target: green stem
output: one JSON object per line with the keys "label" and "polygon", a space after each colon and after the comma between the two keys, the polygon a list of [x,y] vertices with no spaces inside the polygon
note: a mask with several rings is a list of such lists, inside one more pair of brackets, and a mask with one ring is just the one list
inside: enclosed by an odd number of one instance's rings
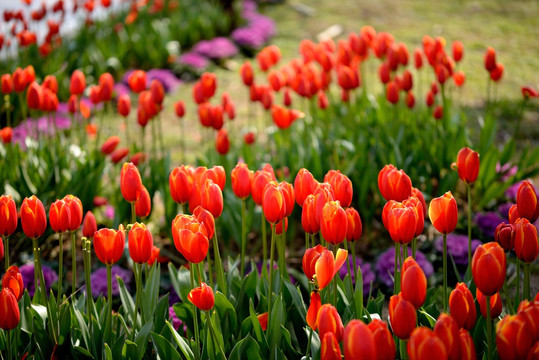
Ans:
{"label": "green stem", "polygon": [[486,304],[487,320],[486,318],[487,326],[487,330],[486,328],[487,334],[487,359],[489,360],[491,359],[492,339],[492,320],[490,314],[490,296],[486,296]]}
{"label": "green stem", "polygon": [[309,355],[311,345],[312,341],[312,335],[314,331],[315,330],[311,329],[310,330],[308,341],[307,347],[305,355],[305,359],[310,359],[311,357]]}
{"label": "green stem", "polygon": [[85,252],[83,252],[84,257],[86,260],[85,274],[86,282],[87,312],[88,318],[90,322],[90,330],[92,324],[91,320],[92,304],[93,301],[91,283],[91,240],[85,240],[86,247],[85,248]]}
{"label": "green stem", "polygon": [[206,315],[208,320],[209,327],[211,334],[218,346],[219,351],[223,358],[224,359],[226,359],[226,357],[223,349],[217,337],[212,323],[210,311],[208,311]]}
{"label": "green stem", "polygon": [[227,294],[226,282],[225,281],[224,272],[221,260],[217,236],[217,230],[215,230],[213,240],[214,251],[215,263],[217,273],[217,277],[218,285],[223,294]]}
{"label": "green stem", "polygon": [[108,323],[107,327],[109,332],[109,338],[108,336],[109,341],[109,343],[112,337],[112,286],[112,276],[111,271],[112,265],[107,265],[107,291],[108,313]]}
{"label": "green stem", "polygon": [[261,223],[262,233],[263,253],[263,269],[265,269],[267,264],[268,257],[267,250],[267,239],[266,226],[266,222],[265,217],[263,211],[261,211]]}
{"label": "green stem", "polygon": [[242,222],[242,228],[241,249],[241,254],[240,273],[240,277],[244,277],[244,267],[246,247],[246,218],[245,220],[246,214],[246,203],[245,199],[242,199],[242,208],[241,212]]}
{"label": "green stem", "polygon": [[516,266],[517,270],[516,275],[516,295],[515,306],[520,303],[520,261],[518,257],[516,259]]}
{"label": "green stem", "polygon": [[508,288],[507,283],[507,277],[506,280],[504,282],[503,289],[505,297],[507,304],[507,308],[509,309],[509,313],[512,314],[514,314],[514,310],[511,304],[511,300],[509,296]]}
{"label": "green stem", "polygon": [[207,255],[208,269],[208,276],[210,285],[213,289],[214,284],[213,279],[213,274],[212,267],[211,263],[212,263],[211,259],[211,255],[209,251],[208,251]]}
{"label": "green stem", "polygon": [[71,243],[72,261],[72,294],[75,293],[77,280],[76,282],[76,233],[73,231],[71,231],[72,245]]}
{"label": "green stem", "polygon": [[136,222],[136,217],[135,202],[132,202],[131,205],[131,224],[133,224],[133,226]]}
{"label": "green stem", "polygon": [[448,307],[447,286],[447,235],[443,233],[443,296],[444,312],[448,312]]}
{"label": "green stem", "polygon": [[136,263],[133,266],[133,271],[135,276],[136,286],[136,295],[135,308],[133,321],[132,336],[133,342],[135,338],[135,333],[137,326],[138,308],[139,310],[140,305],[142,288],[141,287],[142,268],[138,266],[140,265]]}
{"label": "green stem", "polygon": [[356,242],[352,242],[351,244],[351,248],[353,260],[354,276],[355,281],[357,284],[358,278],[358,268],[356,260]]}
{"label": "green stem", "polygon": [[[193,304],[193,311],[194,329],[195,341],[197,345],[197,349],[196,354],[200,353],[199,352],[200,346],[199,334],[198,319],[198,311],[197,307]],[[195,275],[194,273],[195,269],[195,265],[194,263],[190,263],[190,274],[191,288],[194,289],[195,287]]]}
{"label": "green stem", "polygon": [[6,273],[10,265],[10,261],[9,254],[10,256],[9,243],[9,236],[6,236],[4,240],[4,253],[5,267],[5,271]]}
{"label": "green stem", "polygon": [[285,224],[285,220],[284,219],[281,224],[282,227],[281,234],[278,244],[279,262],[278,260],[281,278],[285,278],[287,273],[286,266],[286,258],[285,254],[286,240]]}
{"label": "green stem", "polygon": [[58,281],[57,302],[59,304],[60,304],[63,286],[63,233],[60,233],[59,244],[59,266]]}
{"label": "green stem", "polygon": [[468,259],[468,266],[471,267],[472,255],[472,248],[471,244],[472,240],[471,233],[471,218],[472,206],[471,189],[471,185],[467,183],[468,208]]}
{"label": "green stem", "polygon": [[399,244],[397,243],[395,243],[395,250],[394,269],[394,289],[393,293],[397,295],[400,290],[398,282],[398,262],[400,249],[399,248]]}
{"label": "green stem", "polygon": [[529,300],[530,298],[530,264],[525,263],[524,266],[524,299]]}
{"label": "green stem", "polygon": [[402,263],[403,265],[404,261],[405,260],[408,258],[408,244],[406,244],[402,247],[404,247],[404,257]]}
{"label": "green stem", "polygon": [[128,125],[128,117],[124,117],[125,135],[127,147],[130,148],[130,141]]}
{"label": "green stem", "polygon": [[275,230],[275,226],[272,226],[272,233],[270,249],[270,253],[269,274],[269,280],[268,303],[268,324],[270,324],[271,312],[272,314],[271,307],[272,303],[273,287],[273,272],[274,274],[273,267],[274,260],[275,242],[275,236],[276,238]]}
{"label": "green stem", "polygon": [[[352,274],[350,260],[350,256],[348,255],[346,260],[348,273],[349,284],[352,294],[354,293],[354,289],[351,276]],[[347,252],[348,252],[348,242],[346,239],[344,242],[344,247]],[[352,304],[355,310],[355,298],[356,297],[352,296]],[[353,258],[354,264],[353,262],[354,270],[357,265],[355,261],[355,254]],[[356,313],[356,319],[360,315]]]}
{"label": "green stem", "polygon": [[[333,304],[336,308],[337,306],[337,282],[336,277],[338,276],[334,276],[332,280],[333,284]],[[338,247],[337,245],[333,245],[333,256],[336,257],[336,255]]]}

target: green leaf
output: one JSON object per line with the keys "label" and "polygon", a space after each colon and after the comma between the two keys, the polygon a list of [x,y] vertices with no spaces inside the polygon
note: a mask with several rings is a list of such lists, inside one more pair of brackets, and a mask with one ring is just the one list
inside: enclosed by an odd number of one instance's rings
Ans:
{"label": "green leaf", "polygon": [[281,295],[278,295],[273,302],[271,311],[270,322],[268,322],[267,334],[270,350],[280,346],[282,337],[281,324],[285,322],[284,311],[282,304],[282,299]]}
{"label": "green leaf", "polygon": [[105,344],[105,360],[114,360],[112,354],[112,352],[108,344]]}
{"label": "green leaf", "polygon": [[135,339],[135,342],[137,346],[138,350],[138,360],[141,360],[145,354],[146,348],[148,344],[149,335],[153,328],[153,322],[150,320],[145,324],[137,335]]}
{"label": "green leaf", "polygon": [[260,352],[260,348],[255,340],[249,335],[237,342],[229,355],[228,360],[262,360]]}
{"label": "green leaf", "polygon": [[139,351],[137,345],[133,342],[129,340],[126,340],[122,349],[122,358],[125,359],[133,360],[137,359]]}
{"label": "green leaf", "polygon": [[134,314],[134,309],[135,305],[133,300],[131,296],[127,290],[123,281],[120,277],[116,277],[119,288],[119,291],[121,302],[126,311],[126,313],[128,317],[127,321],[131,323],[133,322]]}
{"label": "green leaf", "polygon": [[170,322],[166,321],[166,323],[176,342],[186,359],[191,360],[195,358],[192,350],[189,346],[187,342],[179,335]]}
{"label": "green leaf", "polygon": [[160,359],[175,360],[182,360],[181,356],[172,344],[162,336],[152,331],[150,335],[151,336],[152,342],[156,351],[156,352]]}
{"label": "green leaf", "polygon": [[431,327],[432,328],[433,328],[436,322],[436,319],[428,313],[422,308],[419,311],[419,313],[424,315],[428,321]]}
{"label": "green leaf", "polygon": [[227,323],[230,331],[233,333],[236,331],[237,323],[237,317],[236,312],[233,306],[227,298],[218,290],[215,294],[215,303],[214,307],[218,314],[222,323]]}

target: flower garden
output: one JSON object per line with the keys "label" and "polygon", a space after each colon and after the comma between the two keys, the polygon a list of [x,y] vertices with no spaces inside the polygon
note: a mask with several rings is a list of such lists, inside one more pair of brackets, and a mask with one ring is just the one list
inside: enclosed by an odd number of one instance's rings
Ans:
{"label": "flower garden", "polygon": [[[467,42],[422,34],[416,44],[405,43],[389,32],[364,24],[340,35],[298,40],[293,53],[272,43],[282,20],[265,15],[289,4],[260,5],[253,1],[177,0],[122,1],[102,0],[33,2],[26,0],[3,12],[0,57],[2,108],[0,115],[0,277],[0,359],[431,359],[539,359],[538,191],[539,148],[529,123],[537,123],[539,93],[534,84],[521,84],[514,107],[505,107],[499,88],[508,72],[495,48],[481,44],[482,62],[467,64]],[[479,107],[471,108],[466,101],[467,68],[473,68],[472,79],[481,74],[485,91]]]}

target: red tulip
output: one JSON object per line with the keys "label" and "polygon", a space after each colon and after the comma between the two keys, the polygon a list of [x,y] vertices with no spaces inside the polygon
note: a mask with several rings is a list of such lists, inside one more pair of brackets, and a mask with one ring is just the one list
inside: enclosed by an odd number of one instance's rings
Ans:
{"label": "red tulip", "polygon": [[267,312],[257,315],[257,318],[262,329],[262,331],[266,331],[267,327],[268,319],[268,312]]}
{"label": "red tulip", "polygon": [[445,346],[446,351],[449,359],[456,360],[461,358],[461,344],[459,330],[457,323],[454,318],[449,315],[442,313],[438,318],[435,325],[434,329],[434,333],[441,339]]}
{"label": "red tulip", "polygon": [[52,93],[57,94],[58,92],[58,83],[56,77],[53,75],[47,75],[44,79],[42,85],[43,89],[49,89]]}
{"label": "red tulip", "polygon": [[315,201],[316,200],[315,196],[311,194],[305,200],[303,204],[302,213],[302,219],[301,221],[303,229],[306,233],[313,234],[317,234],[320,230],[320,225],[316,218],[316,214]]}
{"label": "red tulip", "polygon": [[402,207],[394,206],[389,212],[387,220],[388,222],[388,230],[393,241],[403,245],[410,243],[415,236],[418,219],[418,215],[416,209],[411,207]]}
{"label": "red tulip", "polygon": [[438,120],[442,118],[443,116],[443,107],[441,105],[437,105],[434,110],[433,113],[433,117]]}
{"label": "red tulip", "polygon": [[71,215],[69,206],[62,200],[57,200],[51,204],[49,211],[49,219],[51,227],[54,231],[58,233],[62,233],[68,230],[70,223],[71,219]]}
{"label": "red tulip", "polygon": [[122,256],[125,243],[125,233],[123,225],[120,224],[118,231],[106,228],[101,229],[94,234],[94,247],[96,255],[101,262],[109,266],[118,262]]}
{"label": "red tulip", "polygon": [[318,181],[314,177],[307,169],[303,168],[299,170],[294,182],[294,186],[296,201],[299,206],[302,207],[304,202],[308,195],[313,194],[313,193],[318,185]]}
{"label": "red tulip", "polygon": [[11,236],[15,231],[17,227],[17,223],[18,217],[16,206],[14,201],[10,195],[2,195],[0,198],[0,236]]}
{"label": "red tulip", "polygon": [[86,79],[84,73],[83,74],[81,70],[76,70],[72,73],[71,77],[69,89],[71,95],[82,95],[83,92],[86,87]]}
{"label": "red tulip", "polygon": [[254,202],[258,205],[262,205],[264,192],[266,185],[271,181],[276,179],[270,172],[260,170],[255,172],[253,176],[251,193]]}
{"label": "red tulip", "polygon": [[218,153],[222,155],[226,155],[228,152],[230,148],[230,143],[228,135],[228,133],[225,129],[221,129],[217,132],[216,139],[216,149]]}
{"label": "red tulip", "polygon": [[211,168],[206,170],[201,174],[200,183],[203,184],[205,183],[206,179],[210,179],[219,186],[219,187],[223,192],[225,187],[226,179],[226,174],[224,168],[221,166],[214,166]]}
{"label": "red tulip", "polygon": [[125,200],[131,203],[135,203],[140,197],[142,192],[143,187],[141,177],[138,168],[132,163],[124,163],[121,170],[121,191],[123,196]]}
{"label": "red tulip", "polygon": [[320,338],[323,338],[326,333],[333,333],[338,341],[336,342],[342,342],[344,333],[344,327],[341,318],[336,309],[333,305],[329,304],[323,304],[318,312],[317,321],[318,329]]}
{"label": "red tulip", "polygon": [[412,186],[410,178],[405,173],[403,170],[398,170],[392,165],[386,165],[380,172],[378,176],[378,184],[381,194],[387,201],[391,200],[402,201],[410,197],[412,190]]}
{"label": "red tulip", "polygon": [[174,103],[174,105],[175,113],[177,117],[182,118],[184,117],[185,113],[185,105],[184,101],[180,100]]}
{"label": "red tulip", "polygon": [[23,295],[24,291],[24,283],[22,275],[19,270],[18,266],[10,266],[5,273],[2,278],[2,288],[9,289],[16,299],[16,301],[20,301]]}
{"label": "red tulip", "polygon": [[429,360],[427,359],[448,360],[448,355],[446,349],[442,340],[431,330],[425,327],[419,327],[412,332],[407,348],[408,355],[410,360]]}
{"label": "red tulip", "polygon": [[516,201],[519,217],[528,219],[532,224],[536,221],[539,216],[539,203],[538,198],[536,194],[534,186],[528,181],[524,181],[519,187],[517,194],[517,203]]}
{"label": "red tulip", "polygon": [[146,72],[145,72],[141,70],[135,70],[129,75],[128,79],[128,83],[131,90],[136,93],[139,93],[145,90],[146,90],[146,85],[147,79]]}
{"label": "red tulip", "polygon": [[15,92],[19,93],[23,92],[26,88],[26,87],[30,82],[25,71],[19,67],[14,72],[12,76],[13,83],[13,87],[15,91]]}
{"label": "red tulip", "polygon": [[10,94],[13,90],[13,80],[10,73],[6,74],[3,74],[1,77],[1,90],[4,95]]}
{"label": "red tulip", "polygon": [[249,61],[245,61],[241,66],[240,68],[240,72],[242,79],[243,82],[245,86],[250,86],[253,84],[254,80],[254,74],[251,63]]}
{"label": "red tulip", "polygon": [[458,171],[458,174],[461,180],[468,184],[472,184],[476,181],[479,171],[479,154],[476,152],[466,147],[460,150],[457,156],[457,162],[453,163],[452,167]]}
{"label": "red tulip", "polygon": [[193,175],[193,171],[192,167],[188,166],[182,165],[183,166],[174,168],[169,177],[169,186],[171,195],[173,199],[176,203],[183,204],[189,201],[190,198],[193,191],[194,183]]}
{"label": "red tulip", "polygon": [[333,189],[329,183],[320,183],[313,195],[315,196],[315,214],[317,222],[320,223],[324,206],[330,201],[334,201],[335,199]]}
{"label": "red tulip", "polygon": [[321,306],[321,298],[318,292],[319,291],[312,291],[311,294],[311,298],[309,307],[307,312],[306,321],[309,326],[313,331],[316,330],[318,325],[317,322],[318,313]]}
{"label": "red tulip", "polygon": [[151,266],[157,261],[160,255],[160,249],[154,245],[153,244],[150,257],[147,262],[148,265]]}
{"label": "red tulip", "polygon": [[429,217],[436,230],[443,234],[449,234],[455,229],[458,219],[458,210],[456,201],[450,191],[440,197],[432,199],[429,208]]}
{"label": "red tulip", "polygon": [[101,153],[105,154],[106,155],[112,153],[120,142],[120,138],[117,136],[113,135],[106,140],[101,147]]}
{"label": "red tulip", "polygon": [[266,184],[263,194],[262,207],[267,221],[273,224],[277,223],[283,220],[287,213],[285,198],[282,188],[280,188],[276,182],[272,181]]}
{"label": "red tulip", "polygon": [[526,100],[530,99],[528,98],[539,97],[539,93],[537,90],[530,86],[522,86],[521,89],[522,94],[525,100]]}
{"label": "red tulip", "polygon": [[425,206],[421,200],[414,196],[411,197],[403,201],[402,204],[406,207],[411,208],[415,211],[416,217],[416,224],[415,228],[414,237],[421,235],[424,229],[424,215],[426,210]]}
{"label": "red tulip", "polygon": [[82,223],[83,217],[83,209],[82,204],[79,198],[72,195],[67,195],[62,199],[70,209],[70,220],[68,230],[70,231],[74,231],[78,230]]}
{"label": "red tulip", "polygon": [[93,238],[95,233],[97,230],[97,223],[94,214],[90,211],[88,211],[85,216],[83,221],[82,230],[83,236],[87,238]]}
{"label": "red tulip", "polygon": [[244,141],[246,145],[250,145],[254,143],[255,141],[255,136],[253,132],[249,132],[244,135]]}
{"label": "red tulip", "polygon": [[194,216],[184,215],[177,215],[172,224],[172,232],[174,244],[179,252],[191,263],[199,263],[203,261],[207,254],[209,246],[209,241],[207,235],[206,229]]}
{"label": "red tulip", "polygon": [[319,336],[322,338],[321,344],[320,355],[320,360],[341,360],[342,358],[341,349],[340,351],[339,342],[335,334],[331,332],[329,332]]}
{"label": "red tulip", "polygon": [[201,189],[201,203],[202,207],[210,212],[214,217],[214,218],[218,218],[222,213],[223,209],[223,196],[220,187],[210,179],[207,179]]}
{"label": "red tulip", "polygon": [[407,93],[406,100],[406,104],[408,108],[412,109],[415,105],[415,98],[411,90]]}
{"label": "red tulip", "polygon": [[320,219],[320,228],[322,236],[328,243],[335,245],[339,244],[345,240],[347,232],[347,224],[348,222],[346,212],[340,205],[339,201],[330,201],[325,204],[322,211],[322,215]]}
{"label": "red tulip", "polygon": [[537,228],[526,219],[524,218],[520,218],[516,220],[513,228],[514,246],[516,256],[522,261],[527,264],[531,263],[537,258],[539,251]]}
{"label": "red tulip", "polygon": [[135,202],[135,212],[137,217],[143,218],[147,217],[150,214],[151,210],[151,199],[148,191],[144,185],[142,191],[140,198]]}
{"label": "red tulip", "polygon": [[453,80],[455,84],[457,87],[461,87],[465,83],[466,77],[465,73],[462,71],[458,71],[454,73],[453,74]]}
{"label": "red tulip", "polygon": [[165,94],[165,90],[161,81],[157,80],[158,79],[153,79],[150,83],[150,92],[152,101],[156,104],[157,104],[161,105],[163,102]]}
{"label": "red tulip", "polygon": [[45,232],[47,225],[47,220],[45,210],[43,205],[41,201],[34,195],[29,198],[25,198],[22,204],[21,209],[21,222],[23,231],[27,237],[32,238],[37,238],[41,236]]}
{"label": "red tulip", "polygon": [[[344,334],[344,355],[345,359],[370,359],[374,360],[377,359],[377,350],[373,334],[370,329],[366,324],[359,320],[353,319],[347,325]],[[361,339],[361,341],[357,340]]]}
{"label": "red tulip", "polygon": [[199,309],[203,311],[207,311],[213,308],[214,304],[214,296],[213,289],[209,286],[202,282],[200,287],[195,288],[190,291],[188,295],[188,300],[193,304]]}
{"label": "red tulip", "polygon": [[506,270],[506,258],[503,250],[496,242],[490,242],[480,246],[476,249],[472,259],[472,273],[475,285],[486,296],[491,296],[499,292],[505,280]]}
{"label": "red tulip", "polygon": [[400,91],[399,87],[395,81],[389,81],[386,86],[386,97],[388,102],[392,104],[394,104],[398,103],[399,99],[399,91]]}
{"label": "red tulip", "polygon": [[119,96],[118,101],[117,108],[118,106],[118,112],[121,116],[126,117],[129,115],[131,107],[131,102],[130,98],[128,94],[123,94]]}
{"label": "red tulip", "polygon": [[209,239],[213,238],[215,230],[215,220],[212,214],[201,206],[199,206],[194,209],[193,214],[201,225],[203,225],[205,228],[208,239]]}
{"label": "red tulip", "polygon": [[153,245],[153,238],[151,232],[146,228],[145,224],[141,223],[135,223],[129,232],[128,236],[128,240],[129,252],[132,259],[134,263],[143,264],[147,262],[150,258]]}
{"label": "red tulip", "polygon": [[43,91],[40,85],[35,82],[32,82],[29,87],[27,93],[26,100],[27,98],[27,105],[29,109],[36,110],[40,110],[42,106],[43,100]]}
{"label": "red tulip", "polygon": [[409,338],[416,325],[416,310],[413,304],[404,299],[401,294],[394,295],[390,298],[389,307],[389,318],[394,335],[401,339],[406,340]]}
{"label": "red tulip", "polygon": [[1,328],[7,331],[16,328],[20,321],[20,315],[19,308],[16,298],[9,288],[3,288],[0,294],[0,328]]}
{"label": "red tulip", "polygon": [[348,255],[347,251],[339,248],[335,257],[332,252],[320,245],[317,246],[306,250],[302,262],[302,266],[305,274],[310,281],[315,281],[319,290],[321,290],[329,284],[335,275],[340,269],[344,263]]}
{"label": "red tulip", "polygon": [[393,338],[386,324],[382,321],[378,319],[374,319],[368,324],[368,328],[372,331],[376,352],[376,358],[379,360],[391,360],[395,359],[396,346]]}
{"label": "red tulip", "polygon": [[129,154],[129,149],[126,147],[122,147],[124,148],[118,148],[111,153],[110,156],[112,163],[117,164],[121,161]]}
{"label": "red tulip", "polygon": [[238,163],[231,173],[231,178],[232,188],[234,193],[238,198],[242,199],[246,199],[250,195],[251,191],[253,172],[252,170],[249,170],[248,166],[244,163]]}
{"label": "red tulip", "polygon": [[449,299],[449,307],[451,316],[457,321],[459,328],[464,328],[470,331],[475,326],[476,320],[476,309],[473,296],[465,283],[458,283],[455,288],[451,293]]}
{"label": "red tulip", "polygon": [[362,224],[360,216],[358,212],[354,208],[350,207],[346,209],[347,221],[347,229],[346,240],[349,242],[354,242],[360,239],[362,234]]}
{"label": "red tulip", "polygon": [[[490,309],[490,315],[491,319],[495,319],[501,314],[502,310],[502,303],[500,294],[497,293],[490,297],[489,305]],[[487,309],[486,298],[479,289],[476,289],[476,297],[479,304],[481,313],[484,318],[487,318]]]}
{"label": "red tulip", "polygon": [[452,48],[453,58],[457,64],[460,60],[462,60],[464,48],[462,43],[459,41],[454,41],[452,45]]}
{"label": "red tulip", "polygon": [[532,333],[528,324],[521,314],[515,315],[506,315],[496,326],[496,342],[499,358],[502,360],[522,359],[526,358],[533,344]]}
{"label": "red tulip", "polygon": [[110,101],[114,88],[114,80],[111,74],[109,73],[102,73],[99,78],[100,100],[104,102]]}
{"label": "red tulip", "polygon": [[472,338],[468,331],[464,329],[459,329],[459,333],[461,352],[461,360],[476,360],[477,356],[475,346]]}
{"label": "red tulip", "polygon": [[417,310],[425,303],[427,288],[427,279],[422,269],[412,257],[408,257],[404,262],[402,266],[401,277],[401,287],[402,291],[401,294],[404,299],[412,303]]}
{"label": "red tulip", "polygon": [[1,129],[0,130],[0,137],[2,141],[4,144],[8,144],[12,142],[12,139],[13,131],[11,127],[5,127]]}
{"label": "red tulip", "polygon": [[504,65],[500,63],[497,63],[495,69],[490,72],[490,77],[492,81],[497,82],[502,78],[504,70]]}
{"label": "red tulip", "polygon": [[201,76],[199,81],[201,85],[201,89],[202,93],[206,99],[209,99],[213,97],[215,93],[217,85],[216,75],[213,73],[206,72],[201,75]]}
{"label": "red tulip", "polygon": [[352,201],[353,194],[353,190],[352,183],[346,175],[339,173],[338,175],[333,177],[328,181],[331,185],[334,191],[335,199],[336,200],[340,201],[341,205],[345,208],[349,207]]}
{"label": "red tulip", "polygon": [[502,222],[496,227],[495,232],[495,241],[503,248],[505,252],[511,251],[514,247],[515,241],[515,236],[514,229],[513,225]]}

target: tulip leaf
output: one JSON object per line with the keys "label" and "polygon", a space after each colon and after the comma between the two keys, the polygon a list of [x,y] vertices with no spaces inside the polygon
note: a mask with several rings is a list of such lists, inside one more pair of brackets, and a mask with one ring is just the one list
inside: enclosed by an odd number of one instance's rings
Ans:
{"label": "tulip leaf", "polygon": [[237,325],[237,317],[236,312],[233,306],[227,298],[218,290],[215,294],[215,304],[214,306],[219,316],[221,323],[225,324],[224,328],[224,332],[229,333],[226,328],[229,327],[230,332],[235,333]]}
{"label": "tulip leaf", "polygon": [[94,358],[91,353],[87,350],[77,345],[75,345],[74,347],[73,345],[73,350],[77,353],[91,359],[95,359]]}
{"label": "tulip leaf", "polygon": [[73,307],[73,311],[77,320],[81,334],[83,338],[84,343],[86,347],[89,347],[89,333],[87,325],[80,311],[80,310],[75,307]]}
{"label": "tulip leaf", "polygon": [[436,324],[436,319],[427,312],[422,308],[419,311],[419,313],[425,316],[429,323],[431,328],[434,328],[435,322]]}
{"label": "tulip leaf", "polygon": [[285,316],[284,311],[282,304],[282,295],[276,296],[272,305],[270,320],[268,323],[267,334],[269,344],[269,348],[272,349],[279,347],[281,342],[282,337],[281,324],[283,324],[285,320]]}
{"label": "tulip leaf", "polygon": [[151,332],[153,328],[153,321],[150,320],[145,324],[137,335],[135,339],[135,342],[137,346],[138,350],[138,360],[142,359],[145,353],[148,342],[149,337]]}
{"label": "tulip leaf", "polygon": [[283,295],[285,300],[285,304],[290,302],[287,300],[291,300],[294,307],[299,313],[300,318],[305,319],[307,311],[306,310],[305,305],[301,297],[301,294],[298,288],[291,283],[287,281],[284,282],[285,285],[283,289]]}
{"label": "tulip leaf", "polygon": [[[185,339],[180,336],[174,328],[170,322],[166,321],[166,323],[169,329],[172,334],[175,341],[185,358],[189,360],[193,360],[195,358],[194,354],[192,350],[189,346]],[[152,337],[153,339],[153,334]]]}
{"label": "tulip leaf", "polygon": [[166,339],[162,336],[152,331],[150,335],[151,336],[153,344],[157,354],[160,359],[175,360],[180,360],[182,359],[180,355],[173,345]]}
{"label": "tulip leaf", "polygon": [[165,320],[169,319],[169,297],[167,293],[166,295],[162,296],[160,300],[158,301],[156,309],[154,316],[154,331],[161,331],[166,325]]}
{"label": "tulip leaf", "polygon": [[[155,266],[152,266],[148,278],[147,276],[146,285],[144,289],[143,288],[142,303],[141,301],[144,317],[143,321],[147,321],[154,313],[156,307],[159,294],[160,280],[160,266],[159,265]],[[139,268],[142,269],[142,267]]]}
{"label": "tulip leaf", "polygon": [[126,314],[128,317],[127,321],[131,323],[132,323],[134,316],[134,309],[135,305],[133,300],[131,296],[127,290],[123,281],[120,277],[117,276],[116,278],[118,285],[121,302],[126,311]]}
{"label": "tulip leaf", "polygon": [[229,355],[228,360],[262,360],[260,348],[256,341],[249,335],[237,342]]}
{"label": "tulip leaf", "polygon": [[112,360],[114,359],[112,355],[112,352],[108,344],[105,344],[105,360]]}

